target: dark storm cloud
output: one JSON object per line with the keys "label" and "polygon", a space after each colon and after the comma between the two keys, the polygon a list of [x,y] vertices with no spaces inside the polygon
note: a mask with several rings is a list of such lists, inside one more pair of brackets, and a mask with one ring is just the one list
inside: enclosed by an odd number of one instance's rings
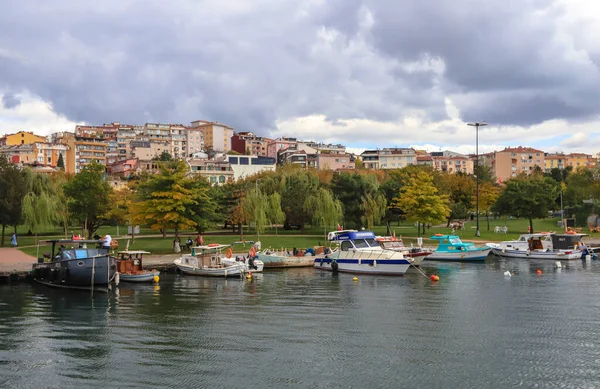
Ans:
{"label": "dark storm cloud", "polygon": [[11,109],[16,107],[21,104],[21,99],[14,95],[10,93],[7,93],[2,96],[1,104],[6,108]]}
{"label": "dark storm cloud", "polygon": [[[564,55],[570,48],[553,39],[556,28],[554,20],[560,9],[548,8],[551,0],[469,2],[396,0],[266,1],[116,1],[93,2],[32,0],[25,2],[11,0],[0,3],[0,90],[29,91],[50,102],[55,110],[72,120],[99,123],[111,121],[138,123],[147,121],[188,122],[199,118],[224,122],[242,130],[251,130],[265,134],[277,120],[323,113],[332,122],[352,118],[392,122],[416,111],[424,112],[429,122],[447,118],[444,98],[450,95],[465,120],[480,119],[507,124],[529,124],[560,117],[576,118],[597,113],[598,68]],[[590,59],[599,54],[590,51]]]}

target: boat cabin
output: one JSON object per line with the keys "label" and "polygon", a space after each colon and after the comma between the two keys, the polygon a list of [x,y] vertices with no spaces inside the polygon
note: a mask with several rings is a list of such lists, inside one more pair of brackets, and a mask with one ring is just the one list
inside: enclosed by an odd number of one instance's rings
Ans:
{"label": "boat cabin", "polygon": [[344,231],[340,231],[330,232],[328,235],[328,239],[332,242],[339,242],[341,252],[342,251],[347,251],[351,249],[355,249],[359,250],[363,249],[374,250],[380,250],[382,249],[378,242],[377,242],[375,234],[371,231],[363,231],[348,230]]}
{"label": "boat cabin", "polygon": [[119,251],[117,254],[117,271],[120,273],[135,273],[143,271],[143,256],[150,253],[145,251],[139,250],[127,250],[125,251]]}
{"label": "boat cabin", "polygon": [[182,257],[182,264],[199,268],[219,268],[228,267],[221,262],[223,248],[224,249],[230,249],[230,245],[214,244],[208,244],[210,245],[197,246],[191,248],[191,255]]}
{"label": "boat cabin", "polygon": [[60,240],[54,240],[40,241],[40,243],[52,243],[52,248],[50,253],[44,253],[42,257],[38,259],[38,263],[63,261],[67,260],[82,259],[109,255],[109,249],[102,247],[104,240],[84,240],[62,239]]}
{"label": "boat cabin", "polygon": [[439,241],[437,251],[464,251],[471,250],[475,247],[473,243],[468,243],[462,242],[459,236],[451,235],[435,235],[430,237],[430,239]]}
{"label": "boat cabin", "polygon": [[580,247],[583,236],[587,236],[587,234],[571,234],[567,233],[565,234],[556,234],[552,235],[552,240],[553,248],[562,250],[577,249]]}

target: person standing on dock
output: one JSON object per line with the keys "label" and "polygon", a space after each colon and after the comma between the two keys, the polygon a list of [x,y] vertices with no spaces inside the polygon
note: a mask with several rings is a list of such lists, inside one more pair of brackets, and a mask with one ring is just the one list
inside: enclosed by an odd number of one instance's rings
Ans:
{"label": "person standing on dock", "polygon": [[112,238],[109,234],[106,234],[102,239],[104,242],[102,247],[106,249],[110,250],[111,246]]}
{"label": "person standing on dock", "polygon": [[16,233],[13,233],[11,236],[11,245],[12,247],[16,247],[18,246],[17,242],[17,238]]}

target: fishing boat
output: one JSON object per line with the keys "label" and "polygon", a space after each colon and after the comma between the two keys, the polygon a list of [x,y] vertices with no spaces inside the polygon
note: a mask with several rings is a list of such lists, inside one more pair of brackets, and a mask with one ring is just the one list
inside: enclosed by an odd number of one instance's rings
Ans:
{"label": "fishing boat", "polygon": [[438,241],[438,246],[434,252],[424,258],[427,260],[450,261],[484,261],[492,249],[489,247],[477,247],[472,243],[468,242],[466,243],[461,241],[460,236],[437,234],[429,238],[435,241]]}
{"label": "fishing boat", "polygon": [[403,253],[398,251],[383,249],[375,238],[375,234],[371,231],[342,230],[330,232],[328,236],[329,243],[340,245],[333,250],[329,250],[325,253],[317,255],[314,260],[314,267],[321,270],[337,271],[342,272],[371,274],[394,275],[403,275],[406,273],[414,259],[405,257]]}
{"label": "fishing boat", "polygon": [[405,246],[401,238],[394,236],[376,236],[376,241],[380,244],[382,248],[388,250],[399,251],[403,253],[406,257],[413,258],[413,266],[419,266],[425,258],[426,256],[430,255],[433,251],[424,248],[420,246],[414,247],[409,247]]}
{"label": "fishing boat", "polygon": [[40,243],[50,243],[52,247],[50,253],[44,253],[42,257],[38,259],[38,263],[32,264],[32,278],[37,282],[45,285],[64,288],[85,289],[105,288],[115,279],[116,271],[116,258],[110,254],[110,249],[102,247],[104,240],[66,239],[40,241]]}
{"label": "fishing boat", "polygon": [[263,272],[264,264],[261,260],[256,257],[256,250],[251,246],[248,256],[240,255],[234,255],[231,246],[225,251],[225,257],[221,256],[221,262],[226,266],[230,266],[234,264],[243,264],[245,267],[244,271],[249,272],[258,273]]}
{"label": "fishing boat", "polygon": [[222,260],[222,250],[230,247],[230,245],[214,244],[191,247],[191,254],[186,254],[179,258],[174,260],[174,263],[179,270],[186,274],[202,276],[223,277],[242,277],[248,267],[244,264],[239,262],[235,262],[231,264],[225,264]]}
{"label": "fishing boat", "polygon": [[587,235],[574,233],[558,234],[551,232],[542,232],[544,233],[524,234],[520,235],[516,240],[503,241],[499,243],[488,243],[487,246],[491,248],[493,253],[501,257],[532,259],[567,260],[581,259],[584,253],[580,248],[582,237]]}
{"label": "fishing boat", "polygon": [[117,252],[117,270],[119,274],[119,280],[127,282],[158,282],[160,271],[156,270],[147,270],[143,268],[143,256],[150,253],[145,251],[137,250],[126,250]]}

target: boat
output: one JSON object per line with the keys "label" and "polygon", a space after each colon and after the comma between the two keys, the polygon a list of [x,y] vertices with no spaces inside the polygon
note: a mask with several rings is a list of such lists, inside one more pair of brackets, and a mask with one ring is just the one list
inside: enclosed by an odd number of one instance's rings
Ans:
{"label": "boat", "polygon": [[221,256],[221,263],[226,266],[230,266],[234,264],[243,264],[245,267],[244,271],[247,272],[258,273],[263,272],[264,264],[261,260],[256,257],[256,250],[252,247],[248,256],[238,255],[233,256],[232,248],[228,248],[225,253],[225,256]]}
{"label": "boat", "polygon": [[150,253],[145,251],[137,250],[126,250],[117,252],[117,270],[119,274],[119,280],[127,282],[158,282],[160,271],[156,270],[147,270],[143,268],[143,256]]}
{"label": "boat", "polygon": [[294,255],[286,250],[282,249],[281,250],[265,249],[265,250],[256,252],[256,258],[264,263],[264,267],[269,268],[282,268],[305,267],[314,266],[314,262],[315,256],[310,254],[298,255]]}
{"label": "boat", "polygon": [[433,251],[420,246],[416,247],[409,247],[405,246],[401,238],[394,236],[376,236],[376,241],[380,244],[383,249],[390,250],[399,251],[403,253],[406,257],[413,258],[413,266],[419,266],[422,262],[426,256],[430,255]]}
{"label": "boat", "polygon": [[356,273],[390,275],[404,275],[411,265],[414,259],[405,257],[403,253],[399,251],[389,250],[383,249],[376,240],[375,234],[371,231],[341,230],[328,233],[328,240],[332,244],[337,244],[340,246],[333,250],[328,249],[322,254],[317,255],[314,260],[314,268],[322,270]]}
{"label": "boat", "polygon": [[32,264],[32,278],[37,282],[45,285],[62,288],[93,290],[97,288],[105,288],[115,279],[116,271],[116,258],[110,254],[110,249],[102,247],[104,240],[66,239],[40,241],[40,243],[50,243],[52,247],[50,253],[44,253],[42,257],[38,259],[38,263]]}
{"label": "boat", "polygon": [[186,274],[202,276],[223,277],[242,277],[247,267],[245,264],[238,262],[231,264],[224,264],[222,261],[222,250],[230,247],[230,245],[215,244],[213,244],[191,247],[191,254],[186,254],[179,258],[174,260],[174,263],[179,270]]}
{"label": "boat", "polygon": [[520,235],[516,240],[503,241],[499,243],[488,243],[487,246],[491,248],[493,253],[501,257],[537,259],[562,260],[568,260],[581,259],[584,254],[579,248],[582,237],[586,235],[574,233],[558,234],[551,232],[541,232],[543,233],[525,234]]}
{"label": "boat", "polygon": [[491,250],[491,247],[476,247],[472,242],[462,242],[459,236],[453,235],[437,234],[429,238],[435,241],[438,241],[438,246],[434,252],[425,257],[426,260],[451,261],[481,261],[485,260]]}

